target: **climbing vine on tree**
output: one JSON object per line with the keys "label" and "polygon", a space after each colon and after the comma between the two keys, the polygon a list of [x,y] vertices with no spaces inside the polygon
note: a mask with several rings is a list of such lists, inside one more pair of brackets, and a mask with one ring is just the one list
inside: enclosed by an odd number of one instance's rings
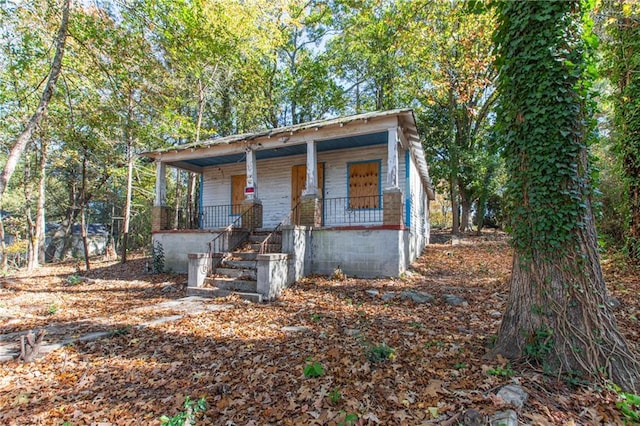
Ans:
{"label": "climbing vine on tree", "polygon": [[[510,177],[506,189],[506,202],[510,217],[509,226],[514,243],[521,254],[528,255],[534,252],[546,252],[548,247],[559,250],[568,245],[576,243],[574,229],[584,225],[580,219],[585,209],[584,199],[590,192],[589,174],[582,163],[585,134],[583,111],[585,89],[583,77],[586,65],[583,58],[585,47],[578,28],[579,17],[570,17],[570,10],[562,10],[578,7],[575,1],[561,5],[556,2],[546,2],[534,7],[522,7],[515,5],[502,4],[501,26],[494,36],[501,54],[497,64],[503,70],[497,86],[502,97],[500,105],[505,164]],[[525,24],[537,26],[537,30],[518,34],[519,28]],[[546,25],[544,21],[552,16],[566,26]],[[541,44],[549,45],[549,50],[540,49]]]}
{"label": "climbing vine on tree", "polygon": [[599,258],[591,200],[591,176],[588,163],[587,141],[589,132],[588,83],[593,67],[588,59],[588,46],[595,41],[584,18],[585,6],[580,0],[563,1],[525,2],[500,1],[496,3],[498,23],[494,37],[497,55],[499,102],[497,121],[509,179],[506,197],[514,248],[514,257],[510,296],[493,353],[511,358],[527,358],[539,364],[550,374],[590,379],[611,379],[626,389],[637,390],[640,386],[639,364],[619,331],[609,306]]}

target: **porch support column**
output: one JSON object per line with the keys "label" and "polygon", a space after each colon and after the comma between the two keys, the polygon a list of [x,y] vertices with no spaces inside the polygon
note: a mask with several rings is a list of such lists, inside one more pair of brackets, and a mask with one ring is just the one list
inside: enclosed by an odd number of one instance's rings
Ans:
{"label": "porch support column", "polygon": [[242,227],[248,229],[262,228],[263,224],[262,204],[258,197],[257,167],[256,160],[256,152],[250,148],[246,148],[246,176],[245,199],[243,202],[243,212]]}
{"label": "porch support column", "polygon": [[398,177],[398,145],[399,141],[398,136],[398,127],[388,128],[388,148],[387,175],[386,184],[383,193],[383,224],[390,226],[402,226],[403,222],[403,202],[402,191],[399,186]]}
{"label": "porch support column", "polygon": [[160,161],[156,161],[156,180],[155,191],[156,189],[154,204],[152,211],[152,231],[159,231],[169,229],[169,224],[170,208],[166,206],[166,164]]}
{"label": "porch support column", "polygon": [[399,141],[398,136],[398,127],[393,127],[388,129],[388,147],[387,176],[385,189],[399,188],[398,179],[398,145]]}
{"label": "porch support column", "polygon": [[302,191],[300,203],[300,225],[306,226],[317,227],[321,225],[321,204],[318,195],[318,182],[317,159],[316,145],[315,141],[307,141],[307,148],[306,171],[306,182],[305,189]]}
{"label": "porch support column", "polygon": [[257,176],[256,161],[256,154],[254,150],[247,148],[246,151],[246,177],[245,200],[258,200]]}
{"label": "porch support column", "polygon": [[316,145],[315,141],[308,141],[307,144],[306,172],[306,183],[304,191],[302,192],[302,196],[318,196],[318,181],[317,160]]}

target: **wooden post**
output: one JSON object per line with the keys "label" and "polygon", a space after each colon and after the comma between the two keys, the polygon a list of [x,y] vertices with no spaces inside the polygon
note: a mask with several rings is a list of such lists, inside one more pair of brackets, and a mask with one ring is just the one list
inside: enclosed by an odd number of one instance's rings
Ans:
{"label": "wooden post", "polygon": [[316,145],[315,141],[308,141],[307,144],[306,172],[306,179],[305,188],[302,192],[302,196],[317,196],[318,192],[318,177],[317,162]]}
{"label": "wooden post", "polygon": [[388,129],[388,147],[387,176],[385,189],[392,189],[399,188],[398,183],[398,127],[393,127]]}
{"label": "wooden post", "polygon": [[166,206],[166,164],[160,161],[156,161],[156,190],[154,206],[158,207],[162,207]]}
{"label": "wooden post", "polygon": [[[255,151],[247,147],[246,152],[246,180],[245,199],[250,200],[257,200],[258,198],[257,178],[256,155]],[[251,192],[247,192],[248,188]]]}

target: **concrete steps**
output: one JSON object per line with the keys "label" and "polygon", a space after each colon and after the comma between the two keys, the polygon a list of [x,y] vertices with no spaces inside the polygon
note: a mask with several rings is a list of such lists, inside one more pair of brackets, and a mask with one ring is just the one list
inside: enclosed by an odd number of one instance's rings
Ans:
{"label": "concrete steps", "polygon": [[256,269],[246,268],[248,269],[240,268],[226,268],[220,267],[216,269],[216,274],[221,276],[233,278],[237,278],[245,280],[257,280],[256,273]]}
{"label": "concrete steps", "polygon": [[255,280],[242,279],[231,277],[225,277],[223,278],[209,278],[208,283],[211,287],[215,287],[219,289],[243,292],[257,292],[257,281]]}
{"label": "concrete steps", "polygon": [[[186,291],[188,295],[207,297],[224,297],[234,294],[246,300],[257,302],[263,302],[262,295],[257,292],[257,258],[261,244],[273,230],[262,229],[253,232],[248,238],[247,242],[231,253],[226,253],[220,263],[213,271],[213,275],[205,280],[205,287],[190,288]],[[268,244],[269,252],[278,252],[281,248],[281,244]]]}
{"label": "concrete steps", "polygon": [[187,296],[197,296],[210,298],[225,297],[232,295],[237,295],[243,299],[251,301],[257,303],[263,302],[262,295],[254,292],[251,293],[247,292],[241,292],[216,288],[202,287],[197,288],[195,287],[189,287],[187,290]]}

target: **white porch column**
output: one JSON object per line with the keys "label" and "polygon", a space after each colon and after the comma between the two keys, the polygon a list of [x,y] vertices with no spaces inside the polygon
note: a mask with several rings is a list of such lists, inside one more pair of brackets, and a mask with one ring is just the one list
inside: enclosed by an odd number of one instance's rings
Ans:
{"label": "white porch column", "polygon": [[156,189],[154,206],[159,207],[166,206],[166,164],[160,161],[156,161],[156,178],[155,191]]}
{"label": "white porch column", "polygon": [[317,196],[318,192],[318,181],[317,160],[316,145],[315,141],[308,141],[307,144],[306,172],[306,183],[304,191],[302,193],[303,196]]}
{"label": "white porch column", "polygon": [[[254,150],[247,148],[246,151],[246,179],[245,200],[258,200],[257,176],[256,159],[256,154]],[[247,192],[247,188],[249,191],[253,192]]]}
{"label": "white porch column", "polygon": [[387,176],[385,189],[399,189],[398,182],[398,127],[396,126],[388,129],[388,153]]}

